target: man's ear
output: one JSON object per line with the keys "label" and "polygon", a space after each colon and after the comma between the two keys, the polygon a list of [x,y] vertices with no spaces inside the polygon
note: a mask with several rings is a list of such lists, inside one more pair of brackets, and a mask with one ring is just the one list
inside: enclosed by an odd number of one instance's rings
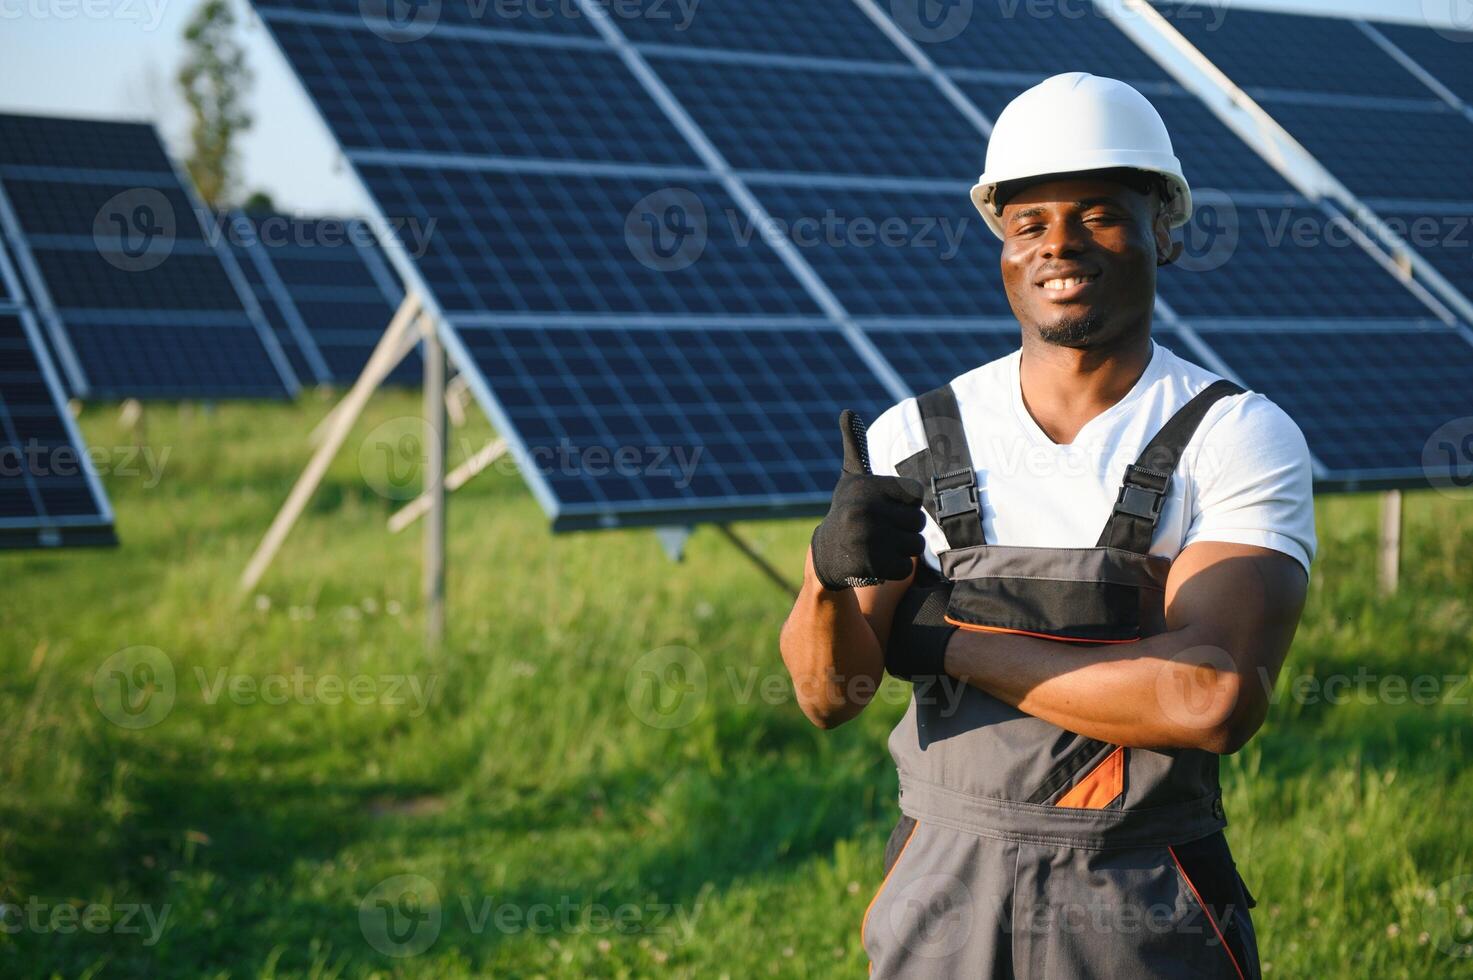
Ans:
{"label": "man's ear", "polygon": [[1153,229],[1156,245],[1158,267],[1170,265],[1178,259],[1183,249],[1183,245],[1179,242],[1174,242],[1171,233],[1168,209],[1162,204],[1157,209]]}

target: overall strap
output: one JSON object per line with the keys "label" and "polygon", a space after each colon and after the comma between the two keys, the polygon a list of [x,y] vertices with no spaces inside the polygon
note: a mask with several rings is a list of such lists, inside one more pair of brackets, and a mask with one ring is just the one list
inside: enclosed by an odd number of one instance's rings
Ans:
{"label": "overall strap", "polygon": [[1135,463],[1126,467],[1124,479],[1112,513],[1099,539],[1097,547],[1112,547],[1144,555],[1148,553],[1170,479],[1186,447],[1209,408],[1221,398],[1243,393],[1244,389],[1229,380],[1218,380],[1200,392],[1167,421],[1143,450]]}
{"label": "overall strap", "polygon": [[928,483],[926,496],[932,504],[932,515],[952,549],[981,545],[984,539],[975,474],[957,401],[949,384],[920,395],[917,402],[928,445],[929,472],[923,474],[922,479]]}

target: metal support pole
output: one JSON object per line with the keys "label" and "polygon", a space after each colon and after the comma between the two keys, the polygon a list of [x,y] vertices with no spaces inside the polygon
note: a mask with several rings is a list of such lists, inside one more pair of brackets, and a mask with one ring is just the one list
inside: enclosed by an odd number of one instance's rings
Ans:
{"label": "metal support pole", "polygon": [[716,524],[717,529],[745,556],[776,585],[790,595],[796,597],[799,591],[798,587],[791,583],[726,524]]}
{"label": "metal support pole", "polygon": [[411,293],[406,297],[355,383],[333,415],[332,422],[279,512],[248,563],[239,583],[240,592],[248,592],[255,588],[316,489],[374,390],[402,356],[400,342],[404,334],[415,330],[421,309],[418,297]]}
{"label": "metal support pole", "polygon": [[1380,527],[1378,549],[1378,581],[1381,595],[1393,595],[1398,589],[1402,523],[1402,495],[1400,490],[1390,490],[1382,493],[1380,511]]}
{"label": "metal support pole", "polygon": [[424,523],[423,582],[427,647],[436,649],[443,640],[445,619],[444,598],[446,524],[446,464],[447,416],[445,395],[446,363],[444,348],[434,328],[423,331],[423,407],[426,423],[425,472],[423,494],[429,501]]}

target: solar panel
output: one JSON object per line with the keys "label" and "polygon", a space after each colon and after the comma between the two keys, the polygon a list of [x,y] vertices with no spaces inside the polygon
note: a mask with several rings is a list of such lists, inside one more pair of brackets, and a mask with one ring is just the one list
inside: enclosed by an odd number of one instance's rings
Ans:
{"label": "solar panel", "polygon": [[[594,31],[573,2],[532,2],[477,0],[438,0],[434,2],[395,5],[389,0],[254,0],[254,6],[264,14],[269,11],[276,23],[320,20],[325,17],[335,23],[350,19],[403,43],[420,39],[439,28],[446,28],[438,33],[470,27],[486,30],[564,38],[593,37]],[[614,4],[621,13],[628,8],[623,4]]]}
{"label": "solar panel", "polygon": [[[357,378],[403,297],[403,292],[378,251],[378,244],[362,221],[331,218],[300,218],[277,214],[239,215],[229,216],[231,244],[299,377],[313,379],[321,383],[350,384]],[[417,355],[411,354],[386,379],[392,384],[416,383],[420,369]]]}
{"label": "solar panel", "polygon": [[1400,24],[1376,23],[1373,27],[1467,103],[1473,103],[1473,46],[1473,31],[1458,31]]}
{"label": "solar panel", "polygon": [[584,45],[569,48],[498,40],[493,36],[443,36],[438,32],[410,43],[393,43],[357,20],[354,30],[338,25],[281,23],[274,32],[343,147],[491,156],[699,165],[697,157],[613,53]]}
{"label": "solar panel", "polygon": [[999,268],[1000,243],[972,206],[965,182],[949,190],[872,190],[849,187],[753,183],[754,192],[849,312],[856,317],[1010,317]]}
{"label": "solar panel", "polygon": [[567,314],[612,313],[720,315],[817,315],[818,309],[717,182],[707,179],[672,182],[657,178],[564,176],[527,172],[491,172],[400,166],[362,166],[358,170],[385,213],[395,220],[435,228],[417,265],[443,310]]}
{"label": "solar panel", "polygon": [[1191,2],[1180,4],[1156,3],[1166,19],[1238,84],[1256,95],[1266,88],[1387,98],[1427,99],[1427,88],[1384,52],[1348,19],[1272,12]]}
{"label": "solar panel", "polygon": [[770,66],[756,72],[750,65],[687,58],[653,57],[650,62],[735,168],[740,170],[873,175],[956,180],[958,176],[981,172],[983,138],[957,110],[939,96],[933,84],[917,71],[901,67],[883,72],[804,69]]}
{"label": "solar panel", "polygon": [[634,0],[617,19],[620,26],[631,41],[674,46],[703,55],[713,49],[783,55],[888,62],[903,61],[903,54],[851,0],[806,0],[800,4],[784,0],[702,0],[698,3],[679,4],[664,0]]}
{"label": "solar panel", "polygon": [[1445,103],[1429,101],[1392,108],[1332,105],[1308,105],[1280,100],[1264,100],[1264,107],[1357,196],[1473,202],[1473,125]]}
{"label": "solar panel", "polygon": [[658,523],[678,506],[689,520],[740,513],[769,515],[821,513],[827,503],[839,461],[838,414],[851,407],[871,420],[894,400],[835,330],[824,328],[785,329],[753,327],[632,329],[597,326],[464,329],[459,334],[542,477],[559,501],[554,528],[562,530],[601,526],[608,514],[618,512],[621,524]]}
{"label": "solar panel", "polygon": [[1473,296],[1473,205],[1463,204],[1451,210],[1405,204],[1398,207],[1377,207],[1376,212],[1395,233],[1426,258],[1445,277],[1466,295]]}
{"label": "solar panel", "polygon": [[1166,81],[1169,77],[1164,70],[1090,3],[1038,3],[1025,0],[978,0],[948,4],[933,4],[920,0],[895,0],[883,4],[900,28],[937,64],[946,68],[1007,72],[1035,80],[1061,72],[1080,71],[1137,82]]}
{"label": "solar panel", "polygon": [[1289,413],[1301,427],[1312,452],[1333,472],[1333,482],[1373,484],[1377,481],[1420,481],[1424,475],[1442,475],[1437,469],[1423,470],[1428,442],[1440,427],[1470,413],[1467,379],[1473,374],[1473,345],[1453,331],[1438,327],[1422,330],[1392,329],[1340,329],[1330,333],[1283,323],[1272,329],[1244,331],[1198,328],[1204,340],[1235,370]]}
{"label": "solar panel", "polygon": [[30,310],[23,304],[16,276],[0,239],[0,548],[32,548],[116,544],[111,509],[60,392],[59,382]]}
{"label": "solar panel", "polygon": [[61,367],[74,394],[96,397],[285,397],[297,384],[244,282],[206,234],[198,208],[168,160],[151,126],[0,114],[0,220],[17,250],[17,259],[42,316],[50,326]]}
{"label": "solar panel", "polygon": [[1158,292],[1182,317],[1255,317],[1273,320],[1292,319],[1431,318],[1431,313],[1423,303],[1377,263],[1321,209],[1303,204],[1296,197],[1281,201],[1238,197],[1204,196],[1199,202],[1185,259],[1158,272]]}

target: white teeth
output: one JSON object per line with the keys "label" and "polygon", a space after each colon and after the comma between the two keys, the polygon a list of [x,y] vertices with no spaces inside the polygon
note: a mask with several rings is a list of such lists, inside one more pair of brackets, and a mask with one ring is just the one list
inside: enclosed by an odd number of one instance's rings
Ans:
{"label": "white teeth", "polygon": [[1057,278],[1046,280],[1043,285],[1045,289],[1052,291],[1060,291],[1068,289],[1083,283],[1092,281],[1097,277],[1093,275],[1088,276]]}

